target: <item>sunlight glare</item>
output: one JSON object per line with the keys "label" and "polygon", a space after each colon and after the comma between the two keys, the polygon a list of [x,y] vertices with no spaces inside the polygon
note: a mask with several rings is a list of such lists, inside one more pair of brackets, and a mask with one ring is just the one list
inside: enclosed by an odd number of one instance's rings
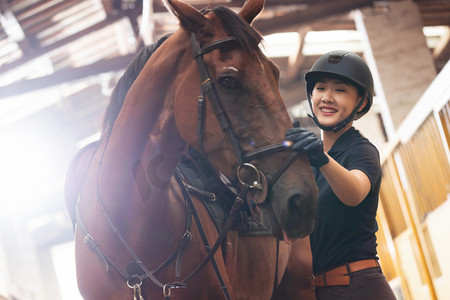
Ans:
{"label": "sunlight glare", "polygon": [[14,137],[7,137],[3,136],[0,151],[0,181],[2,184],[0,191],[0,207],[3,214],[19,214],[25,210],[31,210],[33,206],[43,204],[41,203],[35,203],[38,195],[48,193],[49,185],[46,174],[49,167],[49,159],[43,145],[36,145],[31,142],[22,138]]}

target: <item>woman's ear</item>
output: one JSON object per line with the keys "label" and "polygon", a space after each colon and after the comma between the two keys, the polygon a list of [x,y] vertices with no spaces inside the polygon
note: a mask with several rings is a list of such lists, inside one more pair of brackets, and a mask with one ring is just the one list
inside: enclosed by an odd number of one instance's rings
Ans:
{"label": "woman's ear", "polygon": [[[358,110],[358,112],[360,112],[364,109],[368,102],[367,97],[363,100],[363,102]],[[362,97],[358,96],[358,100],[359,98],[358,102],[359,104],[359,102]]]}

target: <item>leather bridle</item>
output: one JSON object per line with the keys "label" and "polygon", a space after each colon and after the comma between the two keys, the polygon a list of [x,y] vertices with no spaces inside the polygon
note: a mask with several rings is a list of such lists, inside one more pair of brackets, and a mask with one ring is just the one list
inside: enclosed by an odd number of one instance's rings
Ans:
{"label": "leather bridle", "polygon": [[[212,79],[203,61],[203,55],[210,52],[215,49],[238,43],[236,37],[228,37],[215,41],[201,48],[195,34],[191,32],[191,41],[193,56],[196,62],[200,76],[201,86],[201,91],[198,100],[198,119],[197,133],[199,140],[200,149],[203,155],[207,157],[204,147],[204,111],[205,99],[208,99],[219,124],[221,128],[226,134],[231,142],[238,162],[236,169],[236,176],[241,184],[245,183],[240,178],[240,169],[247,168],[256,172],[257,178],[261,178],[262,173],[250,162],[260,157],[269,155],[289,148],[290,147],[285,141],[275,144],[261,147],[247,153],[242,150],[237,138],[233,132],[232,127],[220,101],[218,94],[216,90]],[[296,157],[298,153],[294,151],[282,165],[280,169],[273,175],[268,185],[272,187],[283,173],[289,166]],[[248,184],[250,189],[260,189],[262,184],[260,180]]]}
{"label": "leather bridle", "polygon": [[[200,150],[205,158],[208,159],[204,147],[204,113],[205,99],[209,99],[213,111],[221,128],[226,134],[231,142],[234,149],[238,164],[236,168],[236,177],[241,185],[239,196],[237,194],[234,187],[229,187],[237,196],[235,201],[243,199],[247,201],[248,207],[254,219],[258,224],[262,225],[255,215],[253,207],[246,195],[248,191],[253,189],[262,190],[264,182],[260,178],[264,178],[264,174],[249,162],[261,157],[269,155],[290,148],[290,145],[285,141],[275,144],[261,147],[247,153],[243,151],[233,131],[229,120],[223,108],[211,77],[203,60],[203,55],[216,49],[237,43],[237,37],[227,37],[216,41],[201,47],[196,37],[195,33],[191,32],[191,41],[193,56],[196,62],[200,76],[201,88],[200,94],[198,98],[198,119],[197,133],[199,141]],[[297,156],[297,152],[293,151],[288,157],[278,170],[270,179],[265,188],[268,189],[274,186],[276,182],[292,163]],[[257,180],[251,183],[245,183],[240,176],[240,169],[247,168],[255,172]],[[272,296],[276,293],[278,280],[278,265],[279,241],[277,238],[276,266],[273,291]],[[265,204],[267,196],[255,202],[258,205]],[[216,274],[220,282],[221,274],[216,271]],[[227,179],[226,186],[232,183]],[[226,299],[229,299],[225,291],[225,288],[224,293]],[[223,234],[224,230],[220,233]]]}

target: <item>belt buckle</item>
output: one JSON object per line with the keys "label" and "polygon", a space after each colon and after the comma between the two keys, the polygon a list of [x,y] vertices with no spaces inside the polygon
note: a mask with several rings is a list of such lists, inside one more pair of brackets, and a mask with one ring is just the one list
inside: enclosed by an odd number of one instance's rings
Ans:
{"label": "belt buckle", "polygon": [[315,290],[317,287],[317,279],[316,279],[317,277],[313,274],[308,277],[313,280],[310,281],[313,281],[313,289]]}

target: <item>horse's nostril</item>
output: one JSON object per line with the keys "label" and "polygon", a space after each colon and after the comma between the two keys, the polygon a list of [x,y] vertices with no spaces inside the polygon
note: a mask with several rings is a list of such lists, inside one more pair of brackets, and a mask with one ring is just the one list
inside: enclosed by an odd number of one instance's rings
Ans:
{"label": "horse's nostril", "polygon": [[303,237],[311,233],[313,224],[315,201],[307,194],[309,193],[304,194],[300,192],[292,193],[288,198],[286,208],[286,213],[284,217],[284,222],[282,222],[286,231],[291,238]]}
{"label": "horse's nostril", "polygon": [[317,205],[316,199],[312,193],[303,193],[297,192],[289,197],[288,204],[289,213],[295,213],[298,218],[305,218],[309,219],[314,215]]}
{"label": "horse's nostril", "polygon": [[[288,207],[289,213],[301,214],[301,210],[302,210],[301,206],[302,202],[302,196],[300,193],[296,193],[289,197],[288,202]],[[300,217],[299,214],[298,217]]]}
{"label": "horse's nostril", "polygon": [[288,208],[291,213],[296,211],[300,210],[301,202],[301,200],[302,198],[300,193],[297,193],[289,197],[288,202]]}

